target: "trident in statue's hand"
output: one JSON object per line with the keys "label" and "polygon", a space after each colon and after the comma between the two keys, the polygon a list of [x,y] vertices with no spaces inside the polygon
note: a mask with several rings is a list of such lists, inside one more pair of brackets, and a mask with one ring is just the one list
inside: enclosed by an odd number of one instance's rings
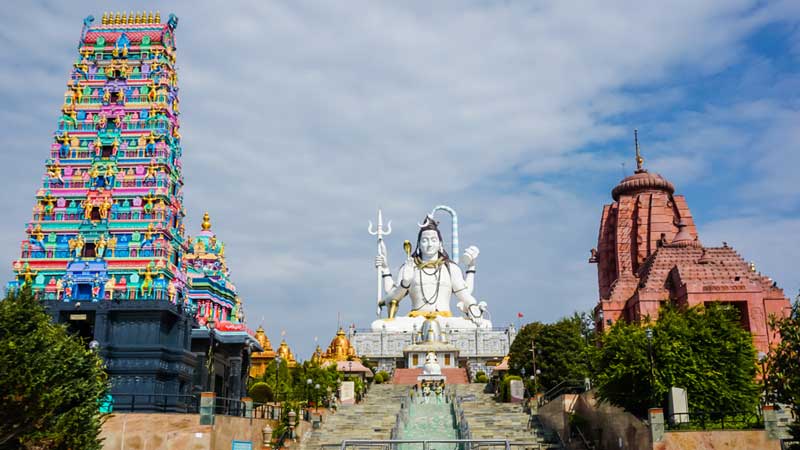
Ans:
{"label": "trident in statue's hand", "polygon": [[391,234],[391,221],[388,222],[386,230],[383,229],[382,210],[378,209],[377,230],[373,230],[373,224],[370,220],[369,223],[368,232],[372,235],[377,237],[377,255],[376,259],[377,277],[377,300],[378,304],[377,315],[380,316],[382,295],[383,274],[384,270],[388,270],[388,263],[386,260],[386,247],[383,240],[383,236],[387,236]]}

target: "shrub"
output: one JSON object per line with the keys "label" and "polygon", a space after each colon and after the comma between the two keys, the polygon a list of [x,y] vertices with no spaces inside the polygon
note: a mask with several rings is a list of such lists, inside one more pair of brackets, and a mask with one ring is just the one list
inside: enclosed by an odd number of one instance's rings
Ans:
{"label": "shrub", "polygon": [[273,401],[274,397],[271,387],[267,383],[263,382],[257,382],[252,385],[248,391],[248,395],[252,398],[255,403],[265,403],[269,401]]}
{"label": "shrub", "polygon": [[649,407],[664,407],[670,387],[675,386],[687,389],[690,411],[721,412],[754,411],[758,405],[759,387],[755,382],[756,354],[751,335],[741,327],[737,309],[728,306],[714,305],[706,308],[698,307],[683,310],[670,306],[662,309],[656,322],[649,325],[652,329],[652,340],[647,340],[645,326],[618,321],[603,338],[603,345],[598,363],[597,381],[598,397],[602,400],[621,407],[641,417],[645,417]]}
{"label": "shrub", "polygon": [[501,383],[500,390],[500,399],[502,402],[506,402],[510,401],[510,382],[513,380],[521,380],[521,377],[514,375],[506,375],[503,379]]}

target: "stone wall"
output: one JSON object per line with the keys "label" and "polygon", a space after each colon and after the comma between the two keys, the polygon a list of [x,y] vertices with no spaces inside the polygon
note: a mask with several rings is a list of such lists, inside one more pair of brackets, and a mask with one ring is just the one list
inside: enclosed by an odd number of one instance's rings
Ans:
{"label": "stone wall", "polygon": [[566,394],[558,397],[538,409],[539,418],[546,427],[556,432],[560,437],[563,442],[568,442],[570,433],[569,415],[573,412],[578,396],[574,394]]}
{"label": "stone wall", "polygon": [[259,449],[261,442],[261,430],[267,424],[274,428],[277,423],[264,419],[249,419],[238,417],[216,416],[214,425],[200,425],[200,416],[196,414],[186,414],[133,413],[129,414],[113,414],[104,424],[101,435],[104,450],[230,450],[232,440],[251,441],[254,449]]}
{"label": "stone wall", "polygon": [[599,448],[612,449],[651,449],[650,431],[648,426],[641,420],[620,408],[598,402],[594,395],[594,391],[589,391],[576,396],[571,394],[560,396],[538,409],[539,416],[544,425],[558,433],[565,443],[569,440],[570,431],[569,415],[575,414],[583,418],[587,424],[582,430],[588,440],[595,442]]}
{"label": "stone wall", "polygon": [[780,440],[769,440],[764,430],[719,430],[717,431],[666,432],[661,442],[653,443],[653,450],[676,450],[705,449],[712,450],[716,449],[735,450],[781,450]]}
{"label": "stone wall", "polygon": [[581,394],[575,404],[574,412],[588,421],[588,429],[583,430],[589,439],[599,443],[601,448],[616,449],[620,448],[629,449],[651,449],[650,429],[642,420],[620,408],[600,402],[595,398],[594,390]]}

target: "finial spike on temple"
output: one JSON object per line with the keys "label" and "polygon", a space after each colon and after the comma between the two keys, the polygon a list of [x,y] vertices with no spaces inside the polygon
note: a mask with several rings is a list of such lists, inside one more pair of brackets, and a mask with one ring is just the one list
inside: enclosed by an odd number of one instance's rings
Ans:
{"label": "finial spike on temple", "polygon": [[638,130],[634,128],[635,151],[636,155],[637,173],[643,171],[643,164],[644,160],[641,155],[640,150],[638,138]]}

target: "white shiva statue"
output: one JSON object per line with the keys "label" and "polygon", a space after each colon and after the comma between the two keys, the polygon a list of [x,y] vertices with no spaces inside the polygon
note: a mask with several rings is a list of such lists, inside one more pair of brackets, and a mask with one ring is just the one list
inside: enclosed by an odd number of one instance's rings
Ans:
{"label": "white shiva statue", "polygon": [[[465,250],[462,260],[466,266],[467,277],[465,278],[459,265],[451,260],[444,248],[440,231],[432,215],[428,215],[420,226],[416,247],[412,254],[410,241],[405,241],[406,261],[397,271],[399,279],[396,283],[391,274],[385,251],[381,251],[382,242],[379,235],[379,251],[375,263],[382,281],[385,294],[378,301],[377,313],[379,317],[383,307],[388,305],[388,317],[375,320],[371,325],[372,331],[413,332],[420,330],[426,316],[434,315],[442,329],[462,329],[491,328],[491,322],[483,317],[487,308],[485,302],[478,302],[472,295],[476,262],[479,251],[477,247],[471,246]],[[397,312],[400,301],[407,295],[411,298],[411,309],[406,316],[398,316]],[[449,306],[452,294],[458,299],[457,307],[465,317],[454,317]]]}
{"label": "white shiva statue", "polygon": [[438,362],[438,358],[436,356],[434,352],[428,352],[426,356],[426,360],[423,366],[423,375],[442,375],[441,368]]}

